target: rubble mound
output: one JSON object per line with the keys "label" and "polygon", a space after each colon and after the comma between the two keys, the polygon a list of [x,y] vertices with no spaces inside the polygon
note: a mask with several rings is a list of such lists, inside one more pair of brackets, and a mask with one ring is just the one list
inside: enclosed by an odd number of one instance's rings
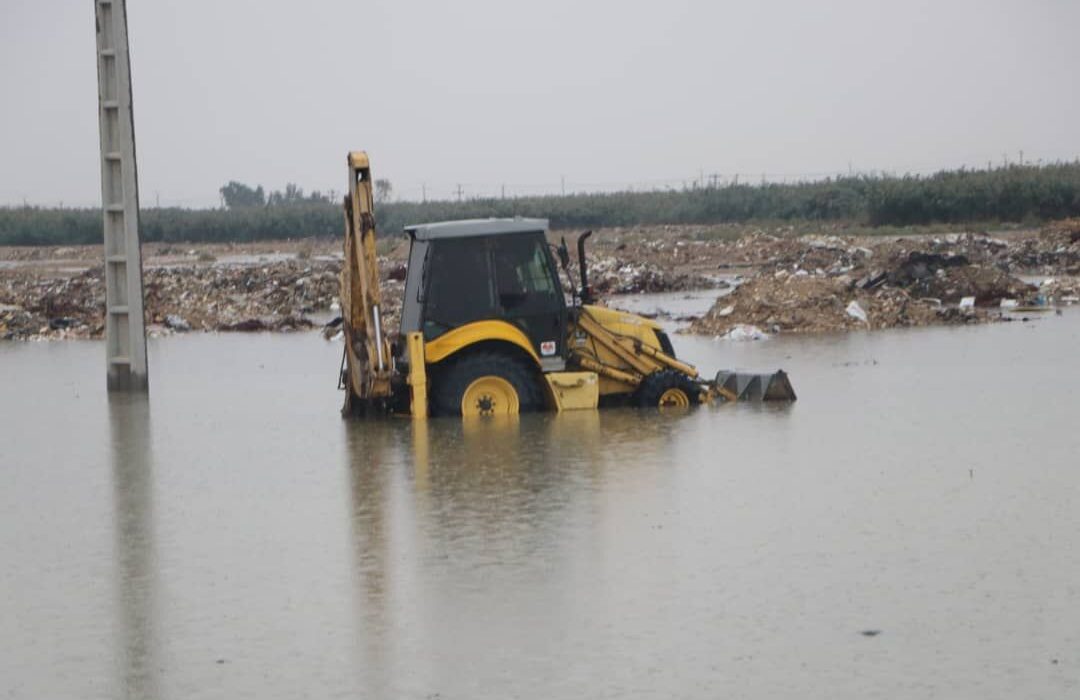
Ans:
{"label": "rubble mound", "polygon": [[[1027,304],[1037,299],[1038,290],[1008,273],[1010,244],[978,234],[951,234],[942,238],[902,238],[872,242],[863,247],[854,241],[836,236],[806,236],[785,242],[767,241],[774,255],[759,271],[727,296],[720,298],[706,315],[691,324],[690,332],[724,335],[737,327],[755,326],[766,332],[819,332],[866,328],[884,328],[984,321],[1000,317],[996,311],[1005,299]],[[1070,288],[1063,288],[1058,293],[1067,294]]]}
{"label": "rubble mound", "polygon": [[[211,331],[284,331],[310,328],[315,324],[307,317],[312,313],[329,310],[337,295],[340,263],[329,261],[313,263],[289,261],[265,266],[186,265],[151,267],[144,271],[145,308],[150,332],[159,334],[192,330]],[[98,338],[104,335],[104,267],[96,266],[69,277],[45,277],[30,275],[11,275],[0,278],[0,339],[69,338]]]}
{"label": "rubble mound", "polygon": [[1039,271],[1049,274],[1057,274],[1080,275],[1080,219],[1068,219],[1047,225],[1035,236],[1018,241],[1009,252],[1008,263],[1010,267],[1018,270]]}
{"label": "rubble mound", "polygon": [[181,266],[148,269],[143,277],[149,323],[163,324],[168,316],[180,316],[194,330],[244,331],[253,330],[291,330],[312,326],[304,317],[319,310],[327,309],[339,292],[337,265],[323,263],[315,266],[301,261],[290,261],[269,266]]}
{"label": "rubble mound", "polygon": [[975,304],[981,306],[997,306],[1002,299],[1014,299],[1030,295],[1035,289],[994,266],[972,265],[967,256],[960,254],[944,254],[913,251],[905,255],[895,256],[888,262],[887,273],[871,272],[871,283],[876,278],[875,273],[884,275],[883,281],[890,286],[905,289],[911,296],[934,299],[947,304],[956,304],[966,297],[974,297]]}
{"label": "rubble mound", "polygon": [[874,290],[860,290],[844,279],[802,275],[784,275],[759,276],[740,285],[729,295],[720,298],[707,314],[692,323],[689,330],[694,333],[725,335],[739,326],[755,326],[769,333],[788,332],[821,332],[869,328],[884,328],[926,325],[945,322],[972,322],[987,314],[985,310],[971,310],[961,313],[956,309],[943,307],[931,301],[913,298],[905,290],[891,287],[880,287]]}
{"label": "rubble mound", "polygon": [[662,292],[712,288],[718,285],[716,280],[702,275],[679,271],[675,269],[666,269],[655,263],[647,260],[628,260],[610,256],[595,256],[589,262],[589,282],[595,292],[605,294],[653,293]]}

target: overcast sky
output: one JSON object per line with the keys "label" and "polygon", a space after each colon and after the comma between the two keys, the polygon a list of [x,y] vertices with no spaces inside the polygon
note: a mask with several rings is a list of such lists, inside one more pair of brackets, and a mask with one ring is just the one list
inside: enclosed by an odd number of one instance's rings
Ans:
{"label": "overcast sky", "polygon": [[[921,171],[1018,159],[1071,160],[1080,156],[1080,3],[1076,0],[648,0],[454,0],[129,0],[137,144],[143,205],[215,206],[219,186],[232,179],[277,189],[292,181],[307,189],[343,189],[347,150],[368,149],[376,176],[389,178],[400,198],[450,197],[460,182],[465,195],[545,191],[580,190],[677,185],[704,172],[754,179],[856,171]],[[100,199],[93,8],[91,0],[3,0],[0,27],[0,203],[95,205]]]}

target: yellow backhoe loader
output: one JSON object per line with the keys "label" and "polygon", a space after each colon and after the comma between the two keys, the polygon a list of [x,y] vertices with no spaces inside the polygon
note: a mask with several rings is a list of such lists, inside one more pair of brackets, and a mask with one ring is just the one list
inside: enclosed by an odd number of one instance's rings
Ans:
{"label": "yellow backhoe loader", "polygon": [[795,396],[785,372],[758,374],[724,372],[705,382],[694,367],[677,359],[669,337],[655,321],[597,305],[588,281],[585,247],[590,231],[577,239],[580,287],[571,278],[569,300],[562,284],[556,259],[569,278],[571,261],[565,240],[557,248],[547,243],[548,221],[522,218],[455,221],[407,226],[410,248],[399,332],[390,337],[383,326],[370,163],[364,151],[348,154],[349,189],[344,202],[346,220],[341,290],[342,320],[345,346],[339,386],[346,391],[344,412],[351,414],[378,411],[424,417],[430,415],[485,416],[544,410],[595,409],[600,406],[626,404],[648,407],[687,407],[712,400],[795,400]]}

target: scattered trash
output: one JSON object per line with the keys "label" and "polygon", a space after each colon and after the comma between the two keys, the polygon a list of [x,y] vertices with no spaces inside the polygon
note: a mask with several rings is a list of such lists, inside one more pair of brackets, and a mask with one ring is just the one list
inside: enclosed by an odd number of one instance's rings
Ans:
{"label": "scattered trash", "polygon": [[[590,259],[590,280],[599,294],[644,293],[735,287],[710,310],[690,324],[688,331],[722,337],[741,324],[769,333],[838,331],[865,328],[870,318],[876,328],[988,322],[1025,310],[1037,312],[1080,301],[1080,218],[1048,224],[1042,231],[997,238],[979,233],[951,233],[938,236],[844,236],[841,224],[822,223],[821,234],[799,236],[797,226],[785,225],[748,229],[747,225],[618,227],[604,230]],[[340,241],[304,241],[229,245],[144,244],[147,324],[157,333],[252,328],[290,331],[339,313]],[[104,335],[104,286],[100,246],[0,248],[0,339],[99,338]],[[402,292],[406,246],[387,248],[382,310],[387,329],[395,328]],[[1030,275],[1041,280],[1036,288],[1017,276]],[[202,252],[216,262],[196,262]]]}
{"label": "scattered trash", "polygon": [[858,301],[852,300],[845,309],[846,313],[850,316],[864,323],[869,324],[867,315],[864,309],[859,305]]}
{"label": "scattered trash", "polygon": [[725,286],[715,279],[703,275],[689,274],[673,269],[665,269],[656,263],[648,260],[629,262],[622,259],[595,253],[589,259],[589,274],[590,282],[595,291],[602,294],[656,293],[660,292],[715,288]]}
{"label": "scattered trash", "polygon": [[[997,239],[983,234],[957,233],[935,238],[919,236],[892,238],[847,238],[840,236],[788,237],[756,234],[728,243],[710,255],[730,255],[729,267],[756,271],[690,326],[688,331],[723,336],[738,324],[751,324],[772,332],[817,332],[846,330],[865,326],[872,317],[874,328],[977,323],[1001,319],[1002,313],[1031,305],[1039,292],[1051,303],[1066,303],[1064,299],[1080,300],[1080,219],[1049,226],[1044,232]],[[1012,275],[1012,271],[1029,272],[1039,268],[1049,279],[1038,288]]]}
{"label": "scattered trash", "polygon": [[184,319],[180,316],[175,314],[166,314],[164,323],[166,327],[178,331],[187,331],[191,330],[191,325]]}
{"label": "scattered trash", "polygon": [[747,324],[738,324],[732,328],[726,333],[720,337],[725,340],[736,341],[748,341],[768,339],[769,335],[756,326]]}
{"label": "scattered trash", "polygon": [[[192,331],[292,331],[315,327],[309,315],[328,311],[339,293],[339,260],[305,260],[285,259],[265,264],[236,264],[196,265],[192,263],[148,266],[144,271],[146,321],[156,335]],[[104,335],[104,270],[98,264],[71,276],[3,273],[0,280],[0,339],[73,338],[98,338]],[[390,327],[397,322],[403,283],[384,279],[383,321]]]}

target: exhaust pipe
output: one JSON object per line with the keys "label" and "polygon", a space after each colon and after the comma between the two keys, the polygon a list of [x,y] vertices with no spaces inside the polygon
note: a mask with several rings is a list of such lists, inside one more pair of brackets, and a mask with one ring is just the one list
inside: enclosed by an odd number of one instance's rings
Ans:
{"label": "exhaust pipe", "polygon": [[589,230],[580,235],[577,242],[579,261],[581,287],[579,296],[583,304],[587,304],[593,302],[593,296],[588,284],[586,259],[585,254],[585,241],[592,235],[593,231]]}

